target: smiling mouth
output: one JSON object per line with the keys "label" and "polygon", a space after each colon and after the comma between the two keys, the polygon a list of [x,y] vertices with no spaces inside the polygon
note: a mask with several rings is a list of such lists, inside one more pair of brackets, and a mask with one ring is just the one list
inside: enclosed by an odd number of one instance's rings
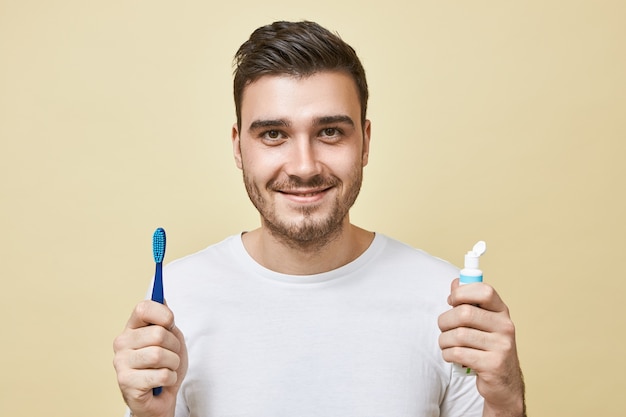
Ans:
{"label": "smiling mouth", "polygon": [[294,176],[284,181],[275,181],[268,184],[268,190],[275,192],[296,203],[312,203],[320,201],[327,195],[329,191],[341,184],[339,180],[331,176],[326,178],[320,175],[307,180],[306,181]]}
{"label": "smiling mouth", "polygon": [[305,190],[301,191],[295,190],[278,190],[279,192],[283,194],[290,195],[298,197],[313,197],[320,194],[325,192],[331,188],[333,187],[328,187],[326,188],[314,190]]}
{"label": "smiling mouth", "polygon": [[313,189],[315,190],[309,189],[288,189],[276,190],[280,195],[284,196],[287,200],[299,205],[304,204],[317,204],[323,201],[326,196],[328,191],[334,187],[324,187],[326,188]]}

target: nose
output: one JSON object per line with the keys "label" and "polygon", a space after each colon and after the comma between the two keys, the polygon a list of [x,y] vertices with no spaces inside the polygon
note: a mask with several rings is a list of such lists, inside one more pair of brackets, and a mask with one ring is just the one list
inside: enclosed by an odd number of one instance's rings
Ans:
{"label": "nose", "polygon": [[321,165],[314,144],[307,138],[302,138],[294,142],[289,156],[289,160],[286,166],[286,173],[290,176],[296,176],[303,180],[305,180],[318,175],[321,173]]}

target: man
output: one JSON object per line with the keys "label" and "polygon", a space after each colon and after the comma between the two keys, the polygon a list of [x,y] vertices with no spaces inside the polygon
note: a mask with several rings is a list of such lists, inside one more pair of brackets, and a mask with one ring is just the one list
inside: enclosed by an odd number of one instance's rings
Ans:
{"label": "man", "polygon": [[[166,271],[166,306],[145,300],[135,308],[123,333],[114,341],[116,371],[123,396],[134,416],[252,416],[256,417],[363,416],[524,416],[524,388],[515,345],[515,333],[506,305],[488,284],[458,285],[458,270],[449,264],[382,235],[351,225],[348,212],[359,194],[363,168],[368,163],[371,123],[366,118],[368,92],[364,71],[354,50],[337,36],[312,22],[277,22],[256,30],[237,52],[234,91],[237,121],[232,130],[233,153],[251,200],[261,215],[261,227],[229,238],[198,253],[169,264]],[[477,371],[478,377],[454,377],[451,363],[461,363]],[[161,395],[153,395],[152,387],[163,386]]]}

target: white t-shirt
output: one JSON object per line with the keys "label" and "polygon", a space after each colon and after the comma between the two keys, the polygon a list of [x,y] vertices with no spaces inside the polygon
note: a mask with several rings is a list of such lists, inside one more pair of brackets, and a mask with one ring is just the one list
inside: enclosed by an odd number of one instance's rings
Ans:
{"label": "white t-shirt", "polygon": [[482,416],[483,401],[476,389],[474,377],[453,377],[450,364],[444,362],[438,344],[437,316],[449,308],[446,302],[451,281],[458,276],[458,269],[450,264],[378,233],[369,248],[356,260],[333,271],[309,276],[292,276],[273,272],[256,263],[245,250],[240,234],[169,264],[164,271],[164,296],[175,315],[176,324],[185,335],[189,356],[189,370],[178,395],[176,417],[386,417]]}

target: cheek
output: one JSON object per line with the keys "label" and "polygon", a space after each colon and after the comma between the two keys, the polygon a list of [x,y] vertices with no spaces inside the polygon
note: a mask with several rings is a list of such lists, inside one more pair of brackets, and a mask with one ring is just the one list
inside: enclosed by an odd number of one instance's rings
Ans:
{"label": "cheek", "polygon": [[327,160],[327,165],[333,173],[335,175],[339,177],[348,178],[354,177],[356,171],[360,171],[363,167],[363,159],[360,154],[351,152],[352,153],[335,153],[332,158]]}
{"label": "cheek", "polygon": [[253,152],[244,150],[242,153],[242,165],[243,169],[246,173],[247,177],[258,183],[266,183],[277,176],[280,172],[280,164],[278,163],[278,159],[269,154],[260,155]]}

